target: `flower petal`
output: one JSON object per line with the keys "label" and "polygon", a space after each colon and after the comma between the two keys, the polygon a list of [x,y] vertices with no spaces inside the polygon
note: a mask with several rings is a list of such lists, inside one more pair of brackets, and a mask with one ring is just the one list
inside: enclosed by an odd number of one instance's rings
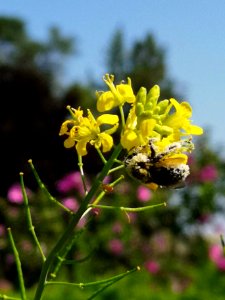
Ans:
{"label": "flower petal", "polygon": [[78,141],[76,145],[76,148],[78,155],[83,156],[85,156],[87,154],[87,150],[86,148],[88,140],[83,139],[79,141]]}
{"label": "flower petal", "polygon": [[135,102],[135,96],[133,92],[132,87],[128,84],[120,84],[116,86],[116,88],[121,96],[123,97],[123,102],[126,102],[131,103]]}
{"label": "flower petal", "polygon": [[114,96],[111,91],[107,91],[102,93],[97,93],[98,100],[97,101],[97,110],[100,112],[102,112],[110,110],[118,104]]}
{"label": "flower petal", "polygon": [[139,145],[139,141],[138,136],[134,130],[127,129],[127,130],[123,131],[125,132],[121,135],[121,143],[122,147],[128,150],[128,151],[134,147],[137,147]]}
{"label": "flower petal", "polygon": [[71,137],[68,137],[64,142],[64,147],[66,148],[70,148],[74,146],[75,142]]}
{"label": "flower petal", "polygon": [[190,125],[189,129],[189,133],[191,134],[198,135],[204,134],[202,133],[204,132],[202,128],[196,125]]}
{"label": "flower petal", "polygon": [[107,152],[110,151],[113,145],[113,138],[109,135],[103,132],[104,133],[100,133],[98,136],[100,140],[102,146],[102,150],[103,152]]}
{"label": "flower petal", "polygon": [[97,119],[97,123],[99,126],[103,124],[106,124],[113,125],[119,122],[119,118],[118,115],[108,114],[104,114],[100,116]]}
{"label": "flower petal", "polygon": [[66,120],[61,126],[60,130],[59,135],[63,135],[68,133],[69,132],[68,127],[69,124],[73,124],[74,122],[70,120]]}
{"label": "flower petal", "polygon": [[147,120],[143,120],[140,125],[140,129],[141,133],[143,136],[147,136],[147,137],[152,135],[152,132],[156,124],[156,120],[152,119],[145,119]]}

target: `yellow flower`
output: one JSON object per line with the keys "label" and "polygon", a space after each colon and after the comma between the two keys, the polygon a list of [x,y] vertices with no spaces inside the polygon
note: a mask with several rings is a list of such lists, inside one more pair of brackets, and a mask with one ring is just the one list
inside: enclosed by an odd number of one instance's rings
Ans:
{"label": "yellow flower", "polygon": [[132,89],[131,82],[130,78],[128,78],[128,82],[127,84],[123,83],[120,84],[115,86],[113,82],[114,80],[114,76],[112,75],[106,74],[103,79],[108,86],[110,90],[111,91],[101,92],[96,92],[97,98],[97,108],[99,112],[102,112],[110,110],[115,107],[123,105],[125,102],[132,103],[135,101],[135,96]]}
{"label": "yellow flower", "polygon": [[128,150],[128,151],[133,148],[142,145],[147,144],[149,137],[153,137],[153,130],[155,126],[156,122],[155,120],[150,118],[151,119],[142,120],[138,126],[138,121],[139,121],[135,111],[135,107],[132,107],[130,111],[126,122],[125,127],[121,134],[121,144],[124,148]]}
{"label": "yellow flower", "polygon": [[169,127],[173,129],[173,133],[171,137],[172,141],[176,141],[180,140],[183,136],[194,135],[199,135],[203,134],[203,130],[201,127],[194,125],[191,124],[192,109],[189,103],[187,102],[182,102],[180,103],[176,101],[173,97],[170,101],[170,102],[173,106],[175,108],[175,112],[167,115],[164,121],[164,124]]}
{"label": "yellow flower", "polygon": [[[161,140],[167,138],[170,143],[181,140],[181,138],[193,135],[200,135],[204,132],[201,127],[191,124],[192,108],[188,102],[179,103],[174,99],[159,101],[160,90],[159,86],[154,85],[147,94],[145,87],[140,88],[132,108],[131,108],[123,130],[121,134],[121,145],[128,150],[128,151],[134,147],[146,145],[151,137],[155,137]],[[174,107],[175,111],[172,111]]]}
{"label": "yellow flower", "polygon": [[[90,110],[86,110],[88,111],[88,116],[75,119],[76,120],[68,120],[63,123],[61,127],[60,135],[65,134],[69,136],[64,142],[64,147],[69,148],[75,146],[77,151],[79,155],[83,156],[87,154],[87,143],[89,143],[97,148],[102,147],[102,151],[105,152],[110,151],[113,145],[113,138],[110,136],[117,130],[118,126],[119,119],[117,115],[108,114],[104,114],[95,119]],[[100,127],[106,125],[111,127],[102,131]]]}
{"label": "yellow flower", "polygon": [[[70,136],[70,132],[71,128],[78,126],[82,122],[83,118],[83,110],[79,109],[81,108],[79,106],[78,109],[75,109],[69,106],[67,106],[67,108],[70,112],[73,118],[74,119],[67,120],[62,124],[60,130],[59,135],[66,135]],[[69,148],[73,146],[74,145],[74,141],[69,137],[64,141],[64,146],[67,148]]]}

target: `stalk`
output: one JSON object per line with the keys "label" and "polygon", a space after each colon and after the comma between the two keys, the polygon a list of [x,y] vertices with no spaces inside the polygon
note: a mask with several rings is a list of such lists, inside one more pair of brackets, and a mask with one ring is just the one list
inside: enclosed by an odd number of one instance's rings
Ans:
{"label": "stalk", "polygon": [[34,300],[40,300],[42,296],[49,270],[54,260],[58,253],[63,247],[69,239],[80,219],[87,209],[90,202],[94,196],[101,184],[103,180],[114,163],[114,159],[116,159],[122,150],[122,147],[119,143],[114,150],[110,158],[103,168],[102,171],[96,179],[91,189],[84,199],[76,214],[72,216],[72,218],[69,224],[48,256],[46,260],[43,265],[37,288],[35,295]]}

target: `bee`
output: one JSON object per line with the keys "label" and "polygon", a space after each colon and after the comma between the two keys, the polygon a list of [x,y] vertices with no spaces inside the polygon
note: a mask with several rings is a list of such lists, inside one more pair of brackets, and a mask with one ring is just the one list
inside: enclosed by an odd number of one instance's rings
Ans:
{"label": "bee", "polygon": [[140,182],[148,186],[153,189],[157,189],[158,187],[177,188],[184,186],[185,179],[186,179],[190,172],[189,167],[186,163],[187,161],[187,155],[181,153],[184,149],[189,151],[193,148],[193,144],[189,141],[184,141],[174,142],[168,145],[163,151],[159,151],[157,146],[154,144],[157,140],[152,138],[147,145],[134,148],[127,155],[124,160],[125,167],[129,175]]}

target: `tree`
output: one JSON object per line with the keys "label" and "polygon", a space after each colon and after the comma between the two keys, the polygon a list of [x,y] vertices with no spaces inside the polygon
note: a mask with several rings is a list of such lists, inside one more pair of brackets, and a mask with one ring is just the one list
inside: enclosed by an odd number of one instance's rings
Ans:
{"label": "tree", "polygon": [[119,81],[128,77],[132,77],[132,85],[136,93],[142,85],[148,89],[157,83],[161,88],[161,97],[167,97],[174,96],[173,85],[172,81],[168,77],[166,68],[165,51],[156,41],[155,37],[150,33],[142,40],[138,40],[132,45],[130,49],[125,49],[123,33],[121,30],[117,30],[114,35],[109,45],[106,65],[110,73],[114,74]]}
{"label": "tree", "polygon": [[56,26],[49,29],[47,41],[43,42],[34,40],[28,35],[25,24],[22,20],[16,18],[0,17],[0,65],[5,65],[17,67],[21,69],[33,69],[38,70],[51,81],[55,80],[57,74],[62,70],[64,58],[75,52],[74,43],[74,39],[70,37],[64,37]]}
{"label": "tree", "polygon": [[125,55],[124,40],[123,33],[121,30],[117,30],[112,38],[111,42],[109,46],[106,59],[107,61],[108,72],[115,75],[115,76],[118,80],[122,80],[125,73],[126,72],[125,67],[126,62]]}
{"label": "tree", "polygon": [[[57,176],[64,174],[66,169],[68,169],[70,154],[64,152],[62,141],[58,138],[59,124],[63,121],[66,110],[61,100],[56,97],[55,90],[57,78],[64,65],[64,58],[71,54],[74,48],[72,38],[62,36],[58,28],[50,28],[47,41],[41,42],[35,40],[28,35],[25,24],[22,20],[15,18],[10,18],[0,17],[0,97],[1,101],[0,118],[1,155],[0,160],[1,171],[0,176],[0,195],[6,194],[8,188],[13,182],[18,181],[18,172],[23,171],[29,174],[28,159],[32,158],[44,176],[47,184],[53,183]],[[58,157],[62,157],[61,161]]]}

